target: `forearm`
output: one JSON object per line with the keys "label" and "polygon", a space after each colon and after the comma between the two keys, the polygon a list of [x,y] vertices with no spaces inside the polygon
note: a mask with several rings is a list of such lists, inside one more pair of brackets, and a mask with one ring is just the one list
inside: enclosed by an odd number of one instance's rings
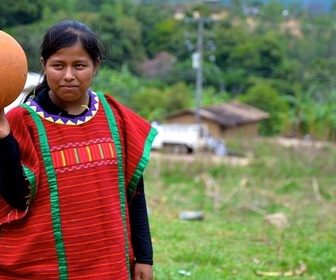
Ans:
{"label": "forearm", "polygon": [[130,208],[130,217],[132,236],[132,241],[136,262],[139,263],[151,265],[153,264],[153,250],[152,246],[150,230],[148,218],[146,200],[144,191],[143,178],[141,178],[137,187],[137,192],[131,203]]}
{"label": "forearm", "polygon": [[29,189],[28,182],[25,177],[23,172],[22,167],[20,160],[20,153],[18,145],[15,139],[11,133],[5,137],[0,140],[0,194],[11,206],[20,210],[25,210],[28,197],[29,193]]}

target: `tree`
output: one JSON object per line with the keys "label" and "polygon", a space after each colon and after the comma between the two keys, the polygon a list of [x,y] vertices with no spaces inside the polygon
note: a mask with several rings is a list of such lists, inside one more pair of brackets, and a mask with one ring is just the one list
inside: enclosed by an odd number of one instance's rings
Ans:
{"label": "tree", "polygon": [[254,75],[265,77],[272,77],[276,69],[281,65],[283,57],[282,47],[278,42],[276,37],[275,37],[270,34],[265,34],[265,35],[256,37],[243,44],[238,45],[233,48],[230,54],[228,59],[228,63],[233,66],[242,68]]}
{"label": "tree", "polygon": [[308,134],[310,134],[312,129],[312,125],[315,119],[314,112],[315,102],[312,97],[318,85],[315,83],[306,91],[296,90],[294,96],[287,96],[283,97],[283,100],[287,101],[290,106],[288,112],[289,112],[290,122],[292,134],[299,137]]}
{"label": "tree", "polygon": [[42,16],[43,9],[46,4],[44,0],[37,0],[33,1],[27,0],[14,1],[10,0],[0,0],[0,29],[16,26],[16,25],[29,24],[39,20]]}
{"label": "tree", "polygon": [[129,70],[127,66],[123,66],[120,71],[114,70],[109,68],[105,65],[100,68],[96,77],[93,82],[93,88],[98,91],[102,91],[106,93],[110,94],[115,97],[119,101],[127,106],[132,107],[132,101],[135,96],[140,92],[143,85],[142,80],[132,74]]}
{"label": "tree", "polygon": [[263,79],[259,79],[245,94],[238,97],[238,100],[270,113],[270,118],[261,122],[260,133],[264,135],[275,135],[280,133],[284,129],[285,119],[283,113],[288,111],[288,107],[287,102],[283,100],[277,90],[270,85],[267,81]]}
{"label": "tree", "polygon": [[302,136],[308,134],[312,136],[316,139],[331,140],[335,141],[336,131],[336,106],[334,105],[336,101],[336,90],[331,90],[321,99],[317,93],[320,91],[321,84],[316,82],[311,84],[308,90],[304,91],[297,90],[295,96],[286,96],[282,98],[287,101],[290,106],[289,113],[291,129],[295,136]]}
{"label": "tree", "polygon": [[123,2],[118,2],[114,5],[108,4],[103,4],[99,17],[99,26],[98,33],[107,50],[107,65],[115,69],[120,69],[125,63],[131,66],[133,62],[142,61],[145,57],[145,53],[141,37],[141,25],[134,16],[135,11],[134,6],[127,1]]}
{"label": "tree", "polygon": [[156,44],[156,40],[155,35],[157,33],[156,26],[161,22],[173,16],[173,12],[169,7],[161,5],[138,5],[136,11],[135,16],[137,20],[141,23],[142,28],[141,33],[142,31],[142,41],[146,51],[146,54],[149,58],[153,58],[160,49]]}
{"label": "tree", "polygon": [[214,25],[213,30],[213,39],[215,43],[216,47],[214,54],[216,58],[215,63],[222,73],[222,77],[221,79],[225,84],[225,89],[233,95],[243,92],[246,87],[247,74],[241,65],[234,65],[229,61],[233,51],[238,46],[244,45],[249,41],[249,36],[247,30],[244,26],[237,25],[233,25],[230,20],[224,20]]}
{"label": "tree", "polygon": [[282,21],[283,19],[283,15],[282,13],[284,10],[285,9],[284,4],[279,1],[275,0],[271,0],[265,4],[261,10],[260,17],[266,22],[278,23]]}
{"label": "tree", "polygon": [[160,120],[165,115],[172,112],[187,108],[192,106],[192,90],[186,86],[182,81],[170,87],[167,87],[163,89],[154,87],[143,87],[139,93],[134,96],[133,103],[133,108],[141,115],[147,119],[151,121],[156,120]]}
{"label": "tree", "polygon": [[146,47],[149,57],[153,57],[160,52],[167,52],[173,54],[179,58],[181,52],[183,52],[185,48],[184,41],[184,29],[181,21],[175,19],[170,17],[156,22],[152,29],[147,33],[146,38],[148,41]]}

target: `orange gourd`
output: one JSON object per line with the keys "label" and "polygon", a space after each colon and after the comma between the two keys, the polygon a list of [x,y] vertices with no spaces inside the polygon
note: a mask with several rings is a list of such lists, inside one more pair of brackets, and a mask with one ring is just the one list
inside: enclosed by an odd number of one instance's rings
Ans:
{"label": "orange gourd", "polygon": [[24,88],[28,73],[28,67],[27,58],[24,51],[18,42],[11,36],[5,32],[0,30],[0,109],[4,108],[11,103],[17,98]]}

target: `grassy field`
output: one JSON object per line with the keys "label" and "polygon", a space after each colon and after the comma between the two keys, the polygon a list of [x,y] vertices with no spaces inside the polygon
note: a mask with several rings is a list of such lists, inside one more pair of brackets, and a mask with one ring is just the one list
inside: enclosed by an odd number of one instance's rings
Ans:
{"label": "grassy field", "polygon": [[[145,175],[147,200],[150,213],[150,219],[155,258],[154,272],[156,280],[185,279],[202,280],[237,279],[336,279],[336,145],[317,146],[315,142],[307,145],[284,146],[275,139],[250,139],[246,142],[232,140],[226,143],[229,148],[249,156],[249,163],[244,162],[240,165],[227,158],[214,159],[210,156],[198,154],[191,156],[172,156],[153,154]],[[181,220],[180,213],[187,211],[202,211],[204,220]],[[278,218],[269,215],[278,214]]]}

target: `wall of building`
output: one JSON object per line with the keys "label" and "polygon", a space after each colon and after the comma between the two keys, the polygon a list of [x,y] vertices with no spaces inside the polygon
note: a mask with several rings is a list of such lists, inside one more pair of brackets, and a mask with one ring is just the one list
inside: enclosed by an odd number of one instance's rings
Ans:
{"label": "wall of building", "polygon": [[[238,126],[230,127],[223,127],[213,121],[205,119],[201,119],[201,123],[207,125],[209,129],[209,132],[213,138],[224,139],[238,137],[254,137],[258,136],[259,124],[258,122],[254,123],[250,123]],[[174,117],[170,117],[167,121],[167,123],[174,123],[191,124],[195,123],[195,116],[192,114],[187,114],[183,115]]]}

